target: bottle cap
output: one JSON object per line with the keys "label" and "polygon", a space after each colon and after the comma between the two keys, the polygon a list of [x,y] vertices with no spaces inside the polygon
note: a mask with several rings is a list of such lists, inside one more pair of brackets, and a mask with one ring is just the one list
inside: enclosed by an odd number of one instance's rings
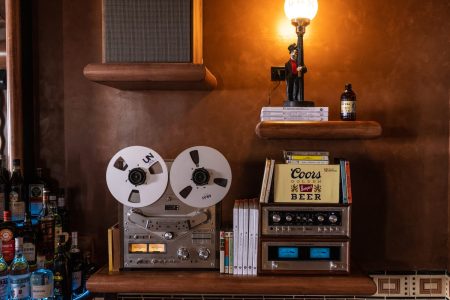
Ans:
{"label": "bottle cap", "polygon": [[8,221],[12,220],[11,219],[11,212],[9,211],[4,211],[3,214],[3,218],[5,222]]}
{"label": "bottle cap", "polygon": [[16,251],[17,249],[21,249],[23,246],[23,237],[16,237],[15,240],[15,247]]}

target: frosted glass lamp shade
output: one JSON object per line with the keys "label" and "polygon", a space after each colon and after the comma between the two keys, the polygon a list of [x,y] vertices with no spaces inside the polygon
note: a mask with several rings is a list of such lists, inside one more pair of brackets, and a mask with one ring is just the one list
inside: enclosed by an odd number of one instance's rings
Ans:
{"label": "frosted glass lamp shade", "polygon": [[315,16],[317,12],[318,8],[318,0],[285,0],[284,8],[286,16],[291,20],[303,19],[307,19],[312,20]]}

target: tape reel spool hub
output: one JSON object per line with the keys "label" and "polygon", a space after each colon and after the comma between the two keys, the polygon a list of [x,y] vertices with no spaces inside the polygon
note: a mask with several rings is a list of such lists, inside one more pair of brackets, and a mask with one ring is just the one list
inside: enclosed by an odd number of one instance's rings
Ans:
{"label": "tape reel spool hub", "polygon": [[224,198],[230,188],[232,176],[230,166],[227,160],[220,152],[213,148],[204,146],[196,146],[185,150],[177,156],[172,165],[170,173],[170,182],[172,189],[180,200],[190,206],[201,208],[208,207],[216,204]]}
{"label": "tape reel spool hub", "polygon": [[168,178],[168,169],[162,157],[152,149],[140,146],[131,146],[121,150],[113,156],[108,165],[106,173],[107,185],[109,190],[116,200],[127,206],[134,207],[142,207],[147,206],[157,201],[163,194],[167,188]]}

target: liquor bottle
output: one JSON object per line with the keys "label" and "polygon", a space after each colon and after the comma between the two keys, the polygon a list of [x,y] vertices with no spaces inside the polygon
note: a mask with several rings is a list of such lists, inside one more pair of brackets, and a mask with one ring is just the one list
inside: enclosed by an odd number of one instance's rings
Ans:
{"label": "liquor bottle", "polygon": [[341,98],[341,120],[348,121],[352,121],[356,120],[356,95],[352,89],[352,85],[349,83],[345,85],[345,91],[342,93]]}
{"label": "liquor bottle", "polygon": [[53,268],[54,274],[54,300],[64,300],[71,299],[71,281],[70,272],[69,259],[66,254],[65,250],[64,239],[64,235],[59,237],[58,247],[57,251],[54,257],[54,264]]}
{"label": "liquor bottle", "polygon": [[97,271],[97,267],[91,260],[91,255],[89,251],[86,251],[85,255],[84,253],[84,259],[83,278],[83,289],[86,290],[86,283],[91,275],[92,275]]}
{"label": "liquor bottle", "polygon": [[28,263],[23,255],[23,238],[18,236],[15,240],[15,256],[13,262],[11,263],[9,275],[10,289],[10,299],[30,299],[30,276],[29,267]]}
{"label": "liquor bottle", "polygon": [[37,253],[37,268],[51,268],[53,258],[54,254],[54,218],[48,207],[49,193],[48,189],[44,189],[43,196],[43,206],[39,218],[39,239]]}
{"label": "liquor bottle", "polygon": [[77,232],[71,232],[71,247],[69,252],[70,258],[70,263],[72,282],[72,294],[79,295],[83,293],[82,277],[83,265],[83,260],[80,249],[78,247],[78,236]]}
{"label": "liquor bottle", "polygon": [[56,196],[51,195],[50,198],[51,200],[49,204],[50,213],[53,215],[54,221],[54,247],[55,251],[57,250],[59,238],[60,238],[60,235],[63,235],[63,229],[61,216],[58,213],[56,201]]}
{"label": "liquor bottle", "polygon": [[41,269],[34,271],[31,275],[30,281],[31,287],[31,296],[33,300],[48,300],[53,299],[54,291],[54,277],[52,271],[45,269]]}
{"label": "liquor bottle", "polygon": [[29,209],[31,216],[35,217],[39,216],[40,212],[42,209],[42,203],[43,191],[48,185],[45,179],[44,180],[43,172],[42,168],[36,168],[35,177],[29,185]]}
{"label": "liquor bottle", "polygon": [[4,211],[4,222],[0,224],[0,238],[2,241],[2,245],[1,252],[5,260],[9,265],[13,261],[15,253],[15,240],[17,233],[17,228],[15,223],[11,221],[11,213],[8,211]]}
{"label": "liquor bottle", "polygon": [[10,185],[11,187],[9,195],[9,208],[11,212],[11,217],[12,221],[23,221],[26,207],[25,199],[24,194],[24,182],[21,171],[20,163],[20,159],[13,159],[13,170],[10,181]]}
{"label": "liquor bottle", "polygon": [[[0,300],[7,300],[9,295],[9,289],[8,270],[8,266],[0,251]],[[2,240],[0,238],[0,249],[2,245]]]}
{"label": "liquor bottle", "polygon": [[58,213],[61,217],[62,221],[62,226],[63,232],[68,232],[69,228],[68,229],[69,220],[68,216],[68,212],[66,208],[66,203],[65,198],[64,189],[60,189],[57,202],[58,208]]}
{"label": "liquor bottle", "polygon": [[0,219],[3,220],[3,211],[8,210],[8,200],[7,202],[9,195],[9,177],[10,179],[9,171],[5,168],[4,163],[4,158],[1,154],[0,157]]}
{"label": "liquor bottle", "polygon": [[23,254],[29,263],[30,271],[34,271],[36,268],[36,249],[37,235],[35,230],[32,225],[32,221],[28,213],[29,212],[25,212],[25,218],[22,229],[20,234],[23,238]]}

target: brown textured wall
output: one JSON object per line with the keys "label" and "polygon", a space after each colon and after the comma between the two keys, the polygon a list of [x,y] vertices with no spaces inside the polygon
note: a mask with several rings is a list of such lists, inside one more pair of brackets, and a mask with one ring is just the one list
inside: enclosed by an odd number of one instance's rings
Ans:
{"label": "brown textured wall", "polygon": [[[448,44],[449,4],[439,0],[422,1],[416,0],[381,1],[377,0],[337,0],[319,1],[319,13],[308,28],[305,43],[305,60],[309,70],[306,76],[306,98],[314,100],[317,105],[330,107],[332,119],[338,119],[339,105],[338,98],[346,82],[352,82],[358,97],[358,118],[362,120],[377,120],[383,125],[384,135],[379,140],[345,141],[260,140],[254,133],[261,107],[268,104],[268,92],[273,86],[269,79],[270,66],[283,64],[288,56],[286,46],[296,38],[286,38],[278,33],[279,23],[284,21],[283,0],[204,0],[204,62],[218,79],[219,87],[211,92],[194,91],[190,92],[147,91],[127,92],[89,82],[81,75],[85,64],[101,61],[101,1],[84,0],[55,2],[40,0],[39,19],[40,85],[41,119],[41,159],[59,174],[70,191],[70,210],[78,217],[74,226],[84,234],[95,236],[99,259],[106,262],[106,228],[116,221],[117,205],[106,188],[105,169],[110,158],[121,148],[132,145],[141,145],[153,148],[165,158],[173,158],[185,148],[195,145],[206,145],[217,148],[229,159],[233,173],[233,182],[229,195],[223,202],[223,217],[226,224],[231,222],[231,207],[234,199],[258,196],[265,156],[280,158],[281,149],[322,149],[351,160],[354,192],[352,256],[366,269],[443,269],[447,267],[448,213],[448,145],[449,49]],[[279,106],[284,98],[283,85],[272,94],[271,103]]]}

